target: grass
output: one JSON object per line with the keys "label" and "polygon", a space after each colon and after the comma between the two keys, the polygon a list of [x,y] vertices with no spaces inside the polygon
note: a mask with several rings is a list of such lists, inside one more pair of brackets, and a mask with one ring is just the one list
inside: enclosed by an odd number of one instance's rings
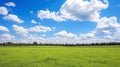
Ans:
{"label": "grass", "polygon": [[82,46],[71,47],[59,46],[20,46],[22,47],[18,46],[20,47],[0,47],[0,67],[120,67],[120,46]]}

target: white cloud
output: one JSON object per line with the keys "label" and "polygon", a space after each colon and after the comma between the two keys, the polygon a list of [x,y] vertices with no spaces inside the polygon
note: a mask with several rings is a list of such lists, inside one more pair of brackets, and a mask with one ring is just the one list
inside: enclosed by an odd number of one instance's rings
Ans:
{"label": "white cloud", "polygon": [[96,37],[95,36],[93,33],[88,33],[86,34],[82,34],[80,35],[80,39],[84,39],[84,40],[88,39],[92,39]]}
{"label": "white cloud", "polygon": [[52,19],[56,21],[65,21],[66,19],[77,20],[81,21],[84,20],[91,21],[95,21],[99,20],[100,16],[100,11],[107,8],[108,6],[108,1],[107,0],[103,0],[105,1],[103,2],[99,0],[93,0],[89,1],[83,0],[66,0],[64,4],[63,4],[58,12],[53,12],[55,11],[51,12],[47,9],[48,10],[40,10],[38,13],[38,18],[43,19]]}
{"label": "white cloud", "polygon": [[24,27],[16,25],[12,25],[14,31],[18,34],[23,35],[21,36],[26,36],[28,33],[27,29],[24,28]]}
{"label": "white cloud", "polygon": [[65,21],[65,19],[63,19],[61,15],[60,17],[58,12],[53,12],[55,11],[51,12],[47,9],[45,11],[43,10],[38,11],[38,16],[37,14],[38,18],[42,19],[40,20],[44,19],[52,19],[59,22],[61,21]]}
{"label": "white cloud", "polygon": [[[33,43],[35,41],[40,43],[40,42],[44,43],[48,40],[44,38],[43,37],[47,36],[45,34],[41,35],[38,35],[34,32],[41,32],[39,33],[44,32],[52,31],[52,28],[40,25],[28,28],[25,28],[21,26],[16,25],[12,25],[14,31],[18,34],[24,36],[22,38],[18,39],[17,38],[15,42],[26,43]],[[32,32],[34,33],[31,33]]]}
{"label": "white cloud", "polygon": [[7,15],[8,13],[8,11],[6,7],[1,6],[0,9],[0,14],[3,15]]}
{"label": "white cloud", "polygon": [[1,26],[0,24],[0,31],[9,32],[8,28],[4,27],[6,26]]}
{"label": "white cloud", "polygon": [[6,6],[10,6],[15,7],[16,6],[15,3],[11,2],[5,3]]}
{"label": "white cloud", "polygon": [[29,30],[27,31],[32,32],[46,32],[51,31],[53,30],[49,27],[44,26],[40,25],[37,26],[36,26],[29,28]]}
{"label": "white cloud", "polygon": [[96,28],[95,33],[109,34],[111,34],[114,30],[115,32],[117,28],[120,28],[120,24],[117,22],[117,18],[113,16],[113,17],[108,18],[106,17],[101,18],[98,22]]}
{"label": "white cloud", "polygon": [[[65,43],[63,44],[68,43],[78,43],[79,41],[77,39],[75,34],[69,33],[68,34],[64,33],[66,34],[62,36],[56,35],[54,36],[56,37],[49,37],[51,38],[47,37],[47,39],[45,34],[43,34],[40,36],[41,35],[37,35],[31,34],[30,33],[28,34],[23,38],[18,40],[17,42],[28,43],[33,43],[35,41],[39,43]],[[44,39],[44,37],[45,37],[45,38]],[[72,37],[72,38],[71,39],[71,37]]]}
{"label": "white cloud", "polygon": [[94,35],[97,36],[98,40],[100,41],[98,42],[116,42],[120,41],[120,37],[119,39],[120,35],[119,36],[120,31],[120,23],[117,22],[117,18],[114,16],[113,16],[109,18],[105,17],[100,18],[98,21],[96,28],[93,32]]}
{"label": "white cloud", "polygon": [[57,33],[53,34],[56,36],[65,37],[77,37],[77,35],[72,33],[68,33],[68,32],[64,30],[62,31],[61,31]]}
{"label": "white cloud", "polygon": [[9,42],[7,41],[14,42],[15,40],[15,36],[12,35],[8,33],[4,33],[6,34],[1,34],[0,37],[0,42]]}
{"label": "white cloud", "polygon": [[[41,36],[37,36],[29,35],[24,38],[18,40],[19,42],[26,43],[33,43],[35,41],[39,43],[50,43],[54,44],[52,43],[57,44],[55,43],[62,44],[67,44],[65,43],[70,44],[84,43],[94,43],[107,42],[113,42],[111,41],[115,42],[114,41],[112,38],[112,36],[106,36],[103,38],[92,37],[94,36],[92,35],[84,34],[84,37],[86,38],[80,37],[76,36],[78,37],[72,37],[72,38],[68,36],[57,36],[57,35],[54,37],[47,38],[45,37],[44,39],[43,35],[41,38]],[[82,36],[82,35],[81,34],[81,36]],[[87,38],[88,37],[90,38]]]}
{"label": "white cloud", "polygon": [[120,41],[120,27],[115,30],[117,31],[113,33],[115,34],[113,35],[115,40],[116,40]]}
{"label": "white cloud", "polygon": [[97,21],[99,19],[100,15],[99,15],[101,10],[104,9],[106,9],[108,7],[108,3],[104,3],[99,0],[93,0],[89,1],[81,0],[66,0],[66,1],[62,6],[60,10],[61,13],[65,18],[75,20],[84,20]]}
{"label": "white cloud", "polygon": [[34,20],[31,20],[32,25],[33,24],[37,24],[38,23]]}
{"label": "white cloud", "polygon": [[13,29],[15,32],[16,33],[24,37],[21,37],[23,38],[18,39],[17,38],[15,42],[22,43],[33,43],[34,41],[39,42],[39,37],[36,35],[32,34],[29,32],[29,28],[25,28],[21,26],[16,25],[12,25]]}
{"label": "white cloud", "polygon": [[15,38],[14,36],[7,33],[8,34],[2,34],[1,36],[6,39],[11,40]]}
{"label": "white cloud", "polygon": [[6,20],[10,20],[18,23],[23,23],[24,21],[20,19],[17,15],[11,14],[9,14],[2,19]]}
{"label": "white cloud", "polygon": [[24,38],[20,39],[19,39],[15,42],[22,43],[33,43],[34,42],[43,43],[47,42],[47,40],[41,37],[37,37],[32,35],[29,35]]}
{"label": "white cloud", "polygon": [[113,38],[113,37],[109,35],[103,37],[108,40],[114,39]]}
{"label": "white cloud", "polygon": [[29,33],[34,32],[34,33],[37,32],[45,32],[43,33],[48,32],[54,30],[52,28],[40,25],[28,28],[25,28],[21,26],[16,25],[12,25],[14,31],[18,34],[26,37],[27,36],[32,34]]}

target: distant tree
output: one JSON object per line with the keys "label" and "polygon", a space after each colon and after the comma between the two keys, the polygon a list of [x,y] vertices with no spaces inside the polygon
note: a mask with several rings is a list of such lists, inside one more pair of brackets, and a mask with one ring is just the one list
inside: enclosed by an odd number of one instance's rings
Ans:
{"label": "distant tree", "polygon": [[12,42],[8,42],[7,41],[6,46],[10,46],[14,44]]}
{"label": "distant tree", "polygon": [[37,45],[37,42],[33,42],[33,45]]}

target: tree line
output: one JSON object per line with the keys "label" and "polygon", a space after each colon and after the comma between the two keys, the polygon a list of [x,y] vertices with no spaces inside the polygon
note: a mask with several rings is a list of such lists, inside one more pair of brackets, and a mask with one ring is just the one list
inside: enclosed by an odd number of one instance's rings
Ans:
{"label": "tree line", "polygon": [[64,44],[52,44],[48,43],[44,44],[40,43],[38,44],[37,42],[29,43],[17,43],[8,42],[4,43],[0,43],[0,46],[101,46],[114,45],[120,45],[120,42],[113,42],[99,43],[94,43],[84,44],[86,43],[80,44],[66,44],[68,43]]}

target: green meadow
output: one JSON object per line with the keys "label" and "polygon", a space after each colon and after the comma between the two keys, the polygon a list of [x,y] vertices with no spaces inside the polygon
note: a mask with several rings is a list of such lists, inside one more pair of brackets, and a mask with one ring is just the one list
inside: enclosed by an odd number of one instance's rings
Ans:
{"label": "green meadow", "polygon": [[73,47],[67,46],[15,46],[9,46],[7,47],[0,47],[0,67],[120,67],[120,46],[71,46]]}

